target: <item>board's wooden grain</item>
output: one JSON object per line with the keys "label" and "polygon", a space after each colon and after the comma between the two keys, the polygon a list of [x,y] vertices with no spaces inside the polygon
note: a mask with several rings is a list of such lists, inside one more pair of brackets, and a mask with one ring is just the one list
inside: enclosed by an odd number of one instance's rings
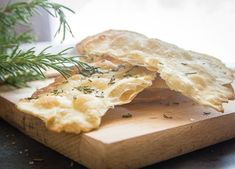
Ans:
{"label": "board's wooden grain", "polygon": [[[161,103],[137,104],[122,106],[109,111],[103,118],[101,127],[97,130],[79,135],[62,133],[55,133],[47,130],[41,120],[29,115],[22,113],[15,108],[15,103],[21,98],[30,96],[35,89],[47,85],[51,80],[41,81],[29,83],[30,87],[22,89],[15,90],[5,86],[0,87],[0,116],[14,126],[26,134],[47,146],[76,161],[90,168],[97,169],[113,169],[138,168],[177,156],[235,137],[235,101],[228,104],[224,104],[225,109],[225,113],[219,113],[211,109],[200,106],[185,98],[178,96],[170,102],[170,107],[167,101]],[[130,113],[134,116],[130,118],[122,118],[122,114]],[[208,116],[202,112],[211,112]],[[173,104],[178,101],[181,104]],[[168,117],[173,118],[165,118],[164,114]]]}

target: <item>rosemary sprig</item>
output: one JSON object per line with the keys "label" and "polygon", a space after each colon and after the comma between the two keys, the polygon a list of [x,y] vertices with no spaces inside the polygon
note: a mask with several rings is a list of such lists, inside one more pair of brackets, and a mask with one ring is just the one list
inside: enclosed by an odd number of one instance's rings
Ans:
{"label": "rosemary sprig", "polygon": [[76,65],[80,70],[82,72],[87,75],[97,72],[99,70],[77,60],[77,57],[65,57],[63,53],[67,50],[54,54],[50,54],[44,50],[40,53],[36,55],[34,48],[24,51],[20,50],[18,46],[24,43],[31,42],[34,40],[34,36],[30,30],[22,33],[17,33],[16,26],[21,25],[26,26],[30,28],[31,24],[31,18],[35,15],[40,14],[39,9],[43,9],[53,17],[58,18],[59,22],[59,27],[55,35],[62,32],[63,34],[62,41],[65,39],[66,31],[73,35],[70,27],[67,22],[66,17],[64,11],[68,11],[74,13],[72,10],[60,4],[51,2],[48,0],[32,0],[25,2],[20,2],[10,3],[3,7],[0,6],[0,82],[7,83],[13,85],[17,87],[21,87],[25,85],[27,81],[29,81],[43,78],[44,76],[43,71],[49,68],[54,69],[60,73],[65,77],[69,76],[69,68],[68,64]]}
{"label": "rosemary sprig", "polygon": [[[80,71],[79,73],[83,75],[84,76],[91,76],[91,75],[96,73],[100,74],[104,74],[103,73],[98,67],[91,66],[84,62],[78,61],[76,63],[77,67]],[[76,57],[74,61],[78,58],[78,56]]]}
{"label": "rosemary sprig", "polygon": [[[33,77],[44,78],[43,72],[49,68],[51,68],[57,71],[66,78],[70,75],[70,70],[71,64],[79,68],[80,72],[81,73],[89,76],[95,73],[99,73],[99,69],[91,66],[78,60],[78,56],[74,56],[70,57],[66,56],[66,52],[69,48],[55,54],[48,53],[46,48],[37,55],[33,48],[26,50],[28,51],[23,51],[16,46],[12,51],[5,54],[0,55],[0,81],[4,81],[9,84],[15,85],[15,86],[19,87],[27,81],[31,79],[31,78],[26,78],[26,75],[34,75],[30,77],[34,78]],[[16,84],[14,79],[19,79],[20,85]]]}

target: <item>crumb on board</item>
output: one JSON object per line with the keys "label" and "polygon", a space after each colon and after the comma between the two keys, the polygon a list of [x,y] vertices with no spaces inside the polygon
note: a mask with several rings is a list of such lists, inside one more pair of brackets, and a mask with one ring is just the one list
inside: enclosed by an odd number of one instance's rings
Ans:
{"label": "crumb on board", "polygon": [[203,112],[203,115],[210,115],[212,113],[210,112]]}
{"label": "crumb on board", "polygon": [[130,113],[126,113],[128,114],[124,114],[123,113],[122,118],[131,118],[132,116],[132,114]]}
{"label": "crumb on board", "polygon": [[169,115],[165,114],[163,114],[163,117],[168,119],[172,119],[173,117]]}

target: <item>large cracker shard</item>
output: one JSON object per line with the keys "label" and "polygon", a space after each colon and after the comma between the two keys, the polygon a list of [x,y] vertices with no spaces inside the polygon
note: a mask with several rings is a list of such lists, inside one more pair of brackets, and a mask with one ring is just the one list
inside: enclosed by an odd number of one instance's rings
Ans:
{"label": "large cracker shard", "polygon": [[91,60],[93,61],[100,57],[111,58],[134,65],[144,67],[151,71],[158,73],[170,89],[179,92],[201,104],[209,106],[219,111],[223,112],[222,103],[227,102],[234,99],[234,92],[231,84],[233,80],[232,72],[219,60],[211,56],[195,52],[182,49],[176,46],[157,39],[152,39],[138,33],[128,31],[116,30],[109,30],[87,38],[77,45],[77,49],[80,54],[86,56],[83,60]]}
{"label": "large cracker shard", "polygon": [[149,71],[142,67],[133,67],[129,65],[122,65],[118,71],[107,68],[102,70],[103,74],[94,74],[89,77],[84,76],[78,73],[76,73],[66,80],[62,77],[58,77],[55,82],[44,88],[40,89],[33,94],[31,98],[21,100],[17,105],[18,109],[22,110],[22,111],[37,117],[44,121],[47,127],[51,130],[58,132],[62,132],[79,133],[83,131],[89,131],[99,127],[101,121],[101,117],[111,108],[117,105],[125,104],[131,102],[138,93],[151,85],[155,75],[153,72]]}

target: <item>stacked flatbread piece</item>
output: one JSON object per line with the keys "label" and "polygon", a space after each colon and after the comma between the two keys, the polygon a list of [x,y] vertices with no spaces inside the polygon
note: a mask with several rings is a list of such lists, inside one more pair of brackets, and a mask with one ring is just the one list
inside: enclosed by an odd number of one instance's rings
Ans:
{"label": "stacked flatbread piece", "polygon": [[98,128],[101,122],[101,118],[108,110],[116,105],[126,104],[132,102],[142,102],[155,101],[161,99],[168,99],[173,95],[180,93],[200,104],[211,107],[219,111],[223,112],[223,108],[222,103],[227,102],[234,99],[234,92],[231,84],[233,80],[232,72],[220,61],[214,57],[182,49],[176,46],[157,39],[150,39],[143,35],[134,32],[118,30],[111,30],[89,37],[77,44],[76,49],[81,56],[81,60],[93,66],[99,67],[102,73],[96,73],[90,76],[84,76],[77,70],[73,71],[73,75],[69,78],[58,77],[55,82],[46,87],[35,92],[31,98],[21,100],[17,105],[19,109],[42,119],[50,130],[61,132],[79,133],[83,131],[89,131],[93,129]]}

